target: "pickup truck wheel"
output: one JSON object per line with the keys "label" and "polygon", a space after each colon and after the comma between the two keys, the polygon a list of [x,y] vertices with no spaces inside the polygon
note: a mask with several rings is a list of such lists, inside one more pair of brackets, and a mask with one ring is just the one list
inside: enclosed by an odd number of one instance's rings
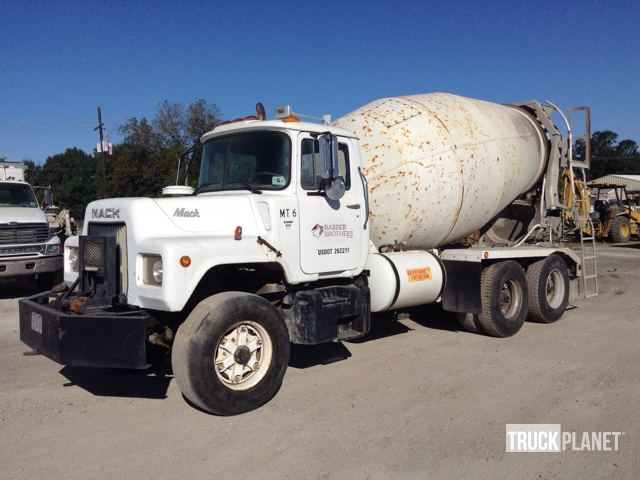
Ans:
{"label": "pickup truck wheel", "polygon": [[630,222],[629,218],[623,215],[621,215],[614,218],[612,222],[610,234],[611,238],[614,243],[628,242],[631,237],[631,229]]}
{"label": "pickup truck wheel", "polygon": [[290,345],[288,330],[280,313],[270,302],[258,296],[242,292],[226,292],[211,296],[199,303],[178,330],[172,349],[172,364],[175,378],[182,393],[192,403],[203,410],[220,415],[231,415],[243,413],[259,407],[271,399],[280,387],[289,361]]}
{"label": "pickup truck wheel", "polygon": [[544,323],[551,323],[557,321],[563,314],[568,303],[570,287],[569,273],[566,264],[560,256],[553,254],[532,264],[527,268],[527,276],[529,291],[529,319]]}
{"label": "pickup truck wheel", "polygon": [[518,332],[524,323],[528,308],[528,296],[527,281],[524,270],[516,261],[504,261],[492,265],[484,269],[481,276],[481,290],[482,312],[478,317],[480,323],[487,334],[497,337],[509,337]]}

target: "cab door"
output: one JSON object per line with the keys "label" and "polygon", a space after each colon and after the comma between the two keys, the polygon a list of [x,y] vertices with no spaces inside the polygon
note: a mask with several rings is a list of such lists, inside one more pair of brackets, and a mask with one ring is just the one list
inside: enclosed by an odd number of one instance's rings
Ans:
{"label": "cab door", "polygon": [[300,134],[298,147],[299,177],[297,186],[300,220],[300,259],[302,272],[309,274],[337,273],[358,268],[362,257],[361,246],[365,209],[363,185],[358,173],[350,161],[353,145],[350,139],[338,136],[339,175],[344,178],[347,190],[341,199],[334,201],[328,198],[322,190],[322,174],[324,166],[320,164],[318,140],[305,133]]}

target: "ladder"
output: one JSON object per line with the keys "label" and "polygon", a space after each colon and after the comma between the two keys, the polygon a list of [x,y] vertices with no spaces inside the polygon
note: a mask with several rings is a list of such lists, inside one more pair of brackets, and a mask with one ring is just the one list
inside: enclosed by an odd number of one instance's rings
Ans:
{"label": "ladder", "polygon": [[[598,279],[595,234],[594,226],[590,214],[590,202],[587,191],[586,171],[590,166],[590,107],[573,107],[568,110],[568,119],[565,119],[568,129],[568,136],[569,148],[568,155],[571,186],[572,204],[577,207],[574,211],[574,221],[579,232],[581,265],[579,269],[580,287],[582,295],[586,298],[591,298],[598,295]],[[585,158],[580,160],[573,159],[573,144],[574,140],[572,132],[571,118],[574,111],[585,111],[586,129],[585,134],[575,139],[585,139]],[[576,180],[576,173],[574,169],[579,170],[583,188],[582,195],[578,194],[578,188]],[[585,237],[585,231],[589,233]]]}
{"label": "ladder", "polygon": [[[580,241],[580,248],[581,266],[580,271],[581,291],[585,298],[590,298],[598,295],[598,286],[597,265],[595,235],[595,229],[589,211],[590,206],[585,187],[584,197],[576,199],[574,196],[574,203],[577,199],[578,222],[578,226]],[[580,168],[583,183],[586,187],[586,176],[584,168]],[[582,218],[582,212],[587,212],[586,218]],[[591,232],[585,237],[585,230]],[[573,170],[570,174],[574,177]],[[573,188],[576,188],[574,182]]]}

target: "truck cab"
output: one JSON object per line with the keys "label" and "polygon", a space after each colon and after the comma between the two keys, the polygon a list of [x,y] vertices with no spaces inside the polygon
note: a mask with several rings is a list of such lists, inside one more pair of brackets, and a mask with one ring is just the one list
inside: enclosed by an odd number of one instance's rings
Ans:
{"label": "truck cab", "polygon": [[[128,305],[178,313],[198,298],[192,294],[208,290],[201,284],[220,278],[217,272],[248,266],[267,277],[292,285],[323,280],[355,277],[363,271],[369,249],[365,181],[361,171],[357,140],[348,132],[312,123],[275,120],[238,122],[219,127],[203,137],[198,188],[187,195],[152,198],[109,199],[92,202],[87,206],[83,238],[121,230],[116,236],[119,261],[115,294],[125,298]],[[78,277],[79,238],[71,237],[66,244],[67,257],[65,279],[70,283]],[[327,145],[326,138],[335,142],[336,156],[335,172],[330,172],[319,146]],[[339,198],[330,199],[331,180],[345,183]],[[179,261],[184,257],[190,258],[187,268]]]}

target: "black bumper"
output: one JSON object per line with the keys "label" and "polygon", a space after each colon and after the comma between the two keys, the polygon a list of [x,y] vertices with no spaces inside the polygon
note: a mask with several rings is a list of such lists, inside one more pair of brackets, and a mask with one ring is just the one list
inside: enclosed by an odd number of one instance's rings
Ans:
{"label": "black bumper", "polygon": [[146,353],[147,332],[146,327],[147,317],[145,313],[140,311],[115,315],[104,311],[78,314],[66,313],[55,309],[47,304],[48,294],[39,294],[19,301],[20,331],[20,340],[34,350],[63,365],[89,367],[101,367],[143,369],[148,367]]}

